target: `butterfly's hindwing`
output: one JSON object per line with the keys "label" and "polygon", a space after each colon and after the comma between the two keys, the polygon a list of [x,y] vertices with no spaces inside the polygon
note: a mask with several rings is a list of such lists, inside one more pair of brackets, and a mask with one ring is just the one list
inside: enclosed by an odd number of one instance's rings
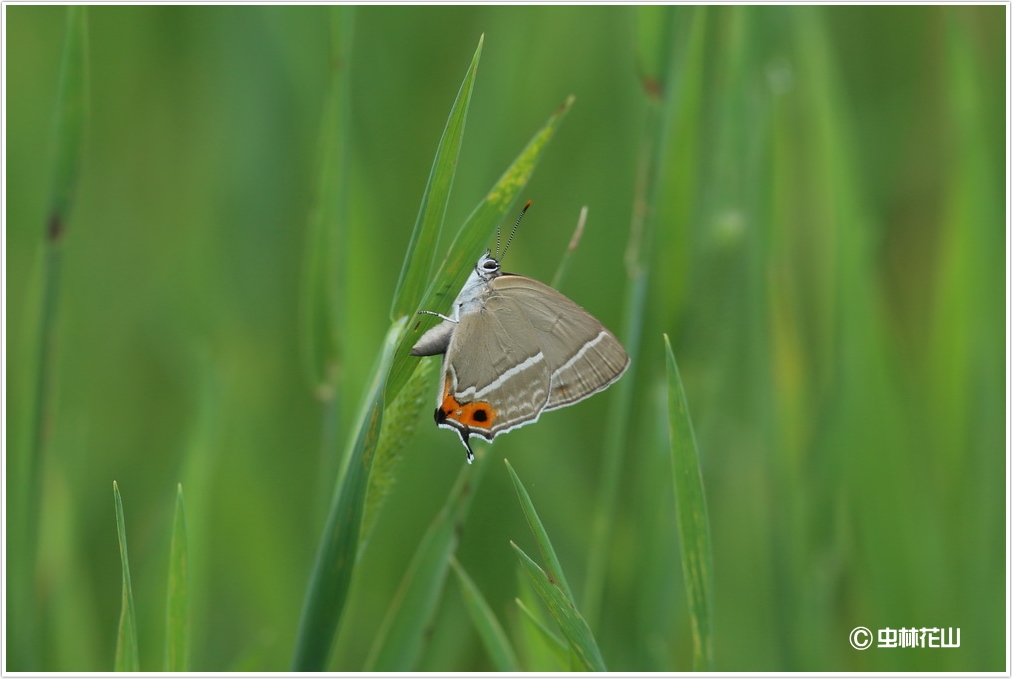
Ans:
{"label": "butterfly's hindwing", "polygon": [[545,409],[550,410],[575,403],[609,386],[623,374],[629,363],[629,358],[619,341],[595,318],[570,299],[543,283],[523,276],[508,274],[496,278],[492,283],[492,297],[507,297],[518,305],[537,334],[537,344],[546,357],[551,377],[551,394]]}

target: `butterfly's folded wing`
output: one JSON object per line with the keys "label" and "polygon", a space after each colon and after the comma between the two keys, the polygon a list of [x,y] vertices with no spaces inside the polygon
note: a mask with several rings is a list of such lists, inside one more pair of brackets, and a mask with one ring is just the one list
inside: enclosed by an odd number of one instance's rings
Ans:
{"label": "butterfly's folded wing", "polygon": [[444,377],[437,419],[441,408],[446,414],[441,425],[491,440],[496,435],[536,420],[549,401],[550,373],[547,358],[538,343],[538,334],[517,302],[508,298],[491,296],[481,311],[467,314],[461,318],[451,338],[444,363]]}
{"label": "butterfly's folded wing", "polygon": [[544,410],[551,410],[575,403],[609,386],[623,374],[629,363],[628,355],[614,335],[595,318],[574,302],[552,288],[531,278],[507,273],[495,279],[492,284],[493,297],[502,296],[518,305],[537,335],[537,342],[546,359],[551,381],[551,392]]}

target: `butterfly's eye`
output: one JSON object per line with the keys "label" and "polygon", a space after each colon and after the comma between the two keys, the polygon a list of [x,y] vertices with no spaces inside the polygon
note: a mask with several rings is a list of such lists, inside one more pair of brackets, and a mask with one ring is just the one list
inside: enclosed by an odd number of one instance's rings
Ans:
{"label": "butterfly's eye", "polygon": [[494,260],[489,260],[483,263],[483,268],[487,271],[492,271],[496,269],[498,265]]}

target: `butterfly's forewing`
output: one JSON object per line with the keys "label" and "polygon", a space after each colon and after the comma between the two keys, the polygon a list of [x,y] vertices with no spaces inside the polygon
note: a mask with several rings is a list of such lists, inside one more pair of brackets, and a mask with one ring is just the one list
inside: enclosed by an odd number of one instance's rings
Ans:
{"label": "butterfly's forewing", "polygon": [[533,279],[506,273],[491,282],[492,298],[506,298],[520,308],[537,336],[537,345],[545,356],[551,379],[551,393],[545,409],[551,410],[575,403],[605,388],[617,380],[628,367],[629,358],[619,341],[596,319],[574,302],[552,288]]}

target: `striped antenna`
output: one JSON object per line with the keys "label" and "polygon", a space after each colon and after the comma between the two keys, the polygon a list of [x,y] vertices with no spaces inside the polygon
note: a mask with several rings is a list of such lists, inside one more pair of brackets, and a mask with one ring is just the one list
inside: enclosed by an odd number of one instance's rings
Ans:
{"label": "striped antenna", "polygon": [[529,200],[522,209],[518,217],[505,247],[502,252],[501,257],[498,253],[499,247],[499,235],[497,230],[497,254],[496,261],[500,262],[505,255],[512,241],[521,220],[527,210],[531,205],[532,201]]}

